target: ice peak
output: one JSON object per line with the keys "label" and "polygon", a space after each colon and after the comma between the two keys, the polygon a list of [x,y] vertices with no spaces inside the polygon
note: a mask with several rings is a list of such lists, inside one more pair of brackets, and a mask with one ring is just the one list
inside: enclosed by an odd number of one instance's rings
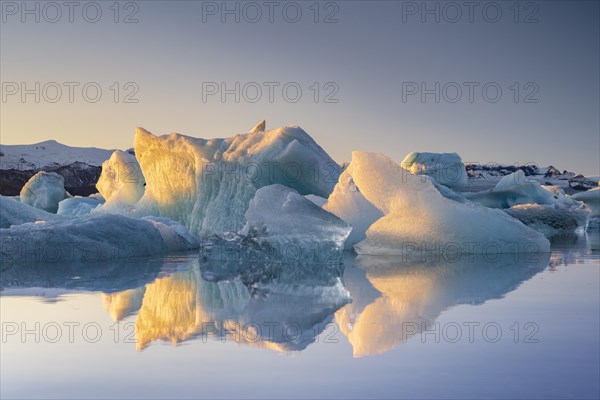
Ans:
{"label": "ice peak", "polygon": [[136,130],[136,136],[139,135],[150,135],[154,136],[153,134],[148,131],[144,128],[142,127],[137,127]]}
{"label": "ice peak", "polygon": [[254,133],[264,131],[266,130],[266,120],[262,120],[249,131],[249,133]]}

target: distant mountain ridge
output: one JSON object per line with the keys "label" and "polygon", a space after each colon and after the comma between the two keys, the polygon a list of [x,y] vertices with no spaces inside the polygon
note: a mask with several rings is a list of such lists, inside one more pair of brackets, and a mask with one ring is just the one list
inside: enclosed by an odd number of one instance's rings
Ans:
{"label": "distant mountain ridge", "polygon": [[[95,185],[100,175],[102,163],[110,157],[115,149],[104,149],[93,147],[77,147],[65,145],[53,140],[49,140],[38,143],[25,145],[0,145],[0,194],[7,196],[19,195],[21,188],[31,177],[41,170],[61,174],[65,179],[65,188],[73,195],[79,195],[86,196],[97,192]],[[503,177],[519,169],[523,171],[530,179],[534,179],[544,184],[561,186],[568,194],[598,186],[597,177],[591,178],[565,170],[561,171],[553,166],[545,167],[538,167],[534,165],[483,164],[465,163],[469,183],[462,191],[476,191],[490,189]],[[133,148],[126,151],[133,154]]]}
{"label": "distant mountain ridge", "polygon": [[598,177],[588,177],[565,170],[561,171],[557,168],[553,166],[545,167],[541,167],[531,164],[523,165],[491,164],[486,164],[466,163],[465,165],[467,172],[468,184],[464,191],[476,191],[488,189],[494,186],[503,177],[521,169],[527,177],[537,181],[541,184],[546,185],[560,186],[566,193],[570,194],[575,192],[588,190],[594,187],[598,186]]}

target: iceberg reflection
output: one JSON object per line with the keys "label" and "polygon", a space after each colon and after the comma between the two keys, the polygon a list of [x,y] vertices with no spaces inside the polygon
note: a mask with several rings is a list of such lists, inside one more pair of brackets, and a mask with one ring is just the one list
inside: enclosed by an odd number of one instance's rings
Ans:
{"label": "iceberg reflection", "polygon": [[29,288],[59,289],[67,291],[99,291],[107,293],[123,292],[132,289],[143,288],[146,283],[151,282],[162,272],[168,272],[168,267],[172,262],[173,257],[162,257],[160,258],[144,259],[113,262],[104,261],[100,262],[58,263],[3,263],[0,275],[0,290],[18,294]]}
{"label": "iceberg reflection", "polygon": [[[481,304],[488,300],[502,297],[548,266],[549,253],[529,255],[506,254],[492,262],[480,256],[469,255],[452,262],[406,260],[399,257],[381,257],[357,256],[354,260],[354,267],[347,267],[343,279],[354,301],[336,312],[335,318],[341,330],[347,337],[353,348],[353,356],[360,357],[384,353],[404,341],[430,327],[443,310],[458,304]],[[347,260],[347,265],[351,265],[352,260]]]}
{"label": "iceberg reflection", "polygon": [[550,265],[576,262],[595,249],[583,240],[576,248],[570,241],[563,251],[558,244],[553,253],[521,254],[507,254],[488,261],[482,255],[467,255],[451,262],[436,260],[412,260],[396,256],[357,256],[345,252],[344,265],[296,265],[277,263],[200,262],[196,253],[118,264],[12,265],[1,272],[0,287],[4,295],[39,295],[55,297],[65,292],[88,291],[100,292],[104,309],[115,322],[128,318],[135,323],[136,349],[142,350],[158,340],[176,345],[189,340],[228,341],[249,346],[284,352],[302,351],[324,332],[331,323],[337,324],[352,346],[355,357],[385,353],[409,338],[431,328],[443,311],[458,304],[481,304],[488,300],[501,298]]}
{"label": "iceberg reflection", "polygon": [[176,344],[190,339],[211,337],[223,341],[227,340],[252,346],[284,352],[302,350],[312,343],[333,319],[334,312],[351,300],[341,281],[341,268],[325,266],[269,265],[258,266],[254,265],[241,269],[248,273],[236,273],[226,264],[201,264],[196,260],[191,260],[186,270],[157,280],[147,286],[136,321],[137,349],[143,349],[155,340],[162,340]]}

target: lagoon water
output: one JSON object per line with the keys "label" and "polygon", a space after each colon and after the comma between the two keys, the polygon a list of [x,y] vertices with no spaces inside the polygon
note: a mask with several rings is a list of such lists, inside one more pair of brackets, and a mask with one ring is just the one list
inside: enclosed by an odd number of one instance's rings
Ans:
{"label": "lagoon water", "polygon": [[600,248],[598,236],[580,235],[554,241],[551,254],[486,257],[465,256],[449,259],[431,253],[412,259],[345,255],[343,267],[254,266],[240,270],[226,266],[200,263],[195,253],[113,265],[84,265],[2,266],[0,312],[2,327],[0,390],[1,398],[467,398],[598,398],[600,369]]}

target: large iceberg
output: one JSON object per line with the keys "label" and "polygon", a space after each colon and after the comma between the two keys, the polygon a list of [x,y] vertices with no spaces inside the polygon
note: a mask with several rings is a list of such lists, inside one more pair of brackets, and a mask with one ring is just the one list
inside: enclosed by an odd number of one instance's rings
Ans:
{"label": "large iceberg", "polygon": [[61,219],[50,222],[28,223],[1,230],[0,235],[1,256],[3,261],[10,264],[39,263],[76,263],[80,262],[89,263],[105,261],[120,261],[161,254],[171,251],[180,251],[198,248],[199,241],[187,233],[184,228],[173,222],[158,219],[136,219],[117,215],[107,214],[81,219]]}
{"label": "large iceberg", "polygon": [[440,153],[418,152],[412,152],[405,157],[401,164],[403,168],[415,175],[426,175],[430,177],[440,184],[453,188],[464,187],[467,183],[467,174],[465,166],[460,156],[456,153]]}
{"label": "large iceberg", "polygon": [[176,134],[156,136],[138,127],[135,138],[135,152],[146,182],[145,194],[135,207],[141,215],[155,215],[169,217],[184,225],[194,234],[201,236],[219,232],[238,232],[245,224],[244,214],[257,189],[269,185],[278,183],[294,189],[303,195],[313,194],[323,197],[329,196],[342,170],[313,139],[299,127],[288,127],[265,131],[259,126],[251,132],[224,139],[202,139]]}
{"label": "large iceberg", "polygon": [[23,187],[20,193],[21,202],[51,213],[56,213],[58,209],[58,205],[60,201],[68,197],[67,193],[64,186],[64,178],[57,173],[51,172],[40,171],[32,177],[29,180]]}
{"label": "large iceberg", "polygon": [[245,214],[246,224],[237,235],[232,233],[212,235],[204,240],[202,258],[224,261],[259,261],[300,264],[320,264],[339,263],[345,241],[352,228],[344,221],[315,204],[294,190],[282,185],[276,184],[260,188],[250,202],[249,207]]}
{"label": "large iceberg", "polygon": [[353,152],[352,159],[347,171],[360,191],[368,201],[380,210],[384,216],[371,225],[366,233],[366,239],[355,245],[355,251],[360,254],[389,255],[412,253],[422,251],[424,247],[437,247],[444,251],[460,254],[469,253],[494,253],[541,252],[549,251],[549,242],[543,235],[529,228],[500,210],[490,209],[466,200],[460,202],[443,196],[428,177],[410,174],[384,155],[364,152]]}
{"label": "large iceberg", "polygon": [[102,172],[96,185],[99,192],[108,202],[116,202],[129,205],[133,205],[141,198],[144,193],[145,181],[138,162],[134,155],[118,150],[117,150],[112,153],[111,157],[102,163]]}

